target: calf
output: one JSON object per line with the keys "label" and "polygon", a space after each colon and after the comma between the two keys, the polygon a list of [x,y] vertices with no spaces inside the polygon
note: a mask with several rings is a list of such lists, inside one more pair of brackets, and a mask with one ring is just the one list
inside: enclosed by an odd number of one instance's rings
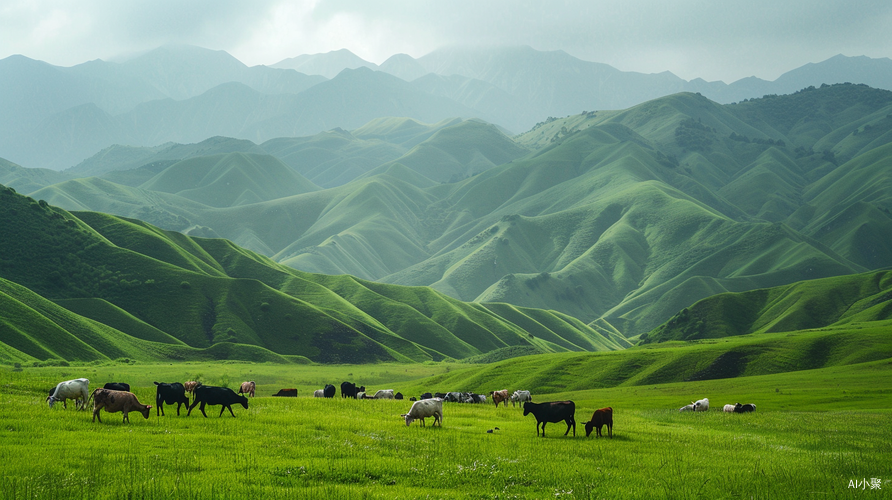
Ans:
{"label": "calf", "polygon": [[287,389],[280,389],[277,393],[272,396],[276,397],[297,397],[297,389],[295,388],[291,388]]}
{"label": "calf", "polygon": [[572,425],[574,437],[576,428],[575,417],[575,403],[572,401],[562,401],[558,402],[534,403],[530,402],[524,403],[524,417],[531,413],[537,418],[537,437],[539,434],[539,429],[540,423],[542,428],[542,436],[545,437],[545,424],[549,422],[557,423],[564,420],[567,424],[567,430],[564,435],[567,436]]}
{"label": "calf", "polygon": [[324,397],[324,390],[320,389],[314,391],[314,397],[316,398],[320,398]]}
{"label": "calf", "polygon": [[596,437],[602,437],[602,428],[605,424],[608,429],[608,435],[612,440],[613,412],[612,407],[608,407],[606,408],[599,409],[594,412],[590,421],[585,423],[586,437],[590,435],[593,429],[597,428]]}
{"label": "calf", "polygon": [[254,381],[247,381],[242,383],[239,389],[238,394],[246,394],[251,397],[255,397],[255,390],[256,386]]}
{"label": "calf", "polygon": [[489,394],[492,397],[496,407],[498,407],[499,403],[504,402],[504,406],[506,406],[509,398],[508,392],[507,388],[499,391],[493,391]]}
{"label": "calf", "polygon": [[527,390],[517,390],[511,395],[512,408],[516,404],[520,405],[526,402],[532,402],[531,393]]}
{"label": "calf", "polygon": [[726,412],[733,413],[735,409],[735,405],[727,404],[725,406],[724,404],[723,411]]}
{"label": "calf", "polygon": [[183,404],[188,408],[190,403],[188,398],[185,395],[185,390],[184,385],[178,382],[170,383],[165,383],[153,382],[156,386],[156,416],[164,414],[163,406],[165,403],[170,405],[177,404],[177,415],[180,416],[180,408]]}
{"label": "calf", "polygon": [[757,409],[755,404],[745,404],[735,403],[733,413],[742,413],[753,412]]}
{"label": "calf", "polygon": [[128,391],[123,391],[109,390],[104,388],[94,390],[90,397],[94,401],[93,418],[94,424],[97,418],[101,424],[100,410],[104,408],[109,413],[123,412],[123,422],[129,423],[129,412],[133,411],[137,411],[143,414],[144,418],[148,419],[151,407],[140,403],[135,395]]}
{"label": "calf", "polygon": [[425,418],[434,416],[434,425],[438,424],[442,427],[443,412],[442,407],[443,400],[439,398],[433,398],[414,402],[408,413],[400,416],[405,418],[406,425],[408,426],[415,420],[420,420],[422,425],[425,426]]}
{"label": "calf", "polygon": [[104,384],[103,389],[130,392],[130,385],[126,383],[111,382]]}
{"label": "calf", "polygon": [[63,401],[63,407],[67,408],[66,400],[71,399],[75,400],[76,409],[85,410],[89,397],[89,380],[85,378],[79,378],[58,383],[56,387],[47,398],[48,405],[52,409],[56,401]]}
{"label": "calf", "polygon": [[231,389],[223,387],[206,386],[202,386],[195,389],[195,400],[189,408],[187,416],[191,415],[191,411],[195,406],[200,404],[200,411],[206,418],[205,405],[222,405],[221,411],[219,416],[222,416],[224,410],[228,408],[233,418],[235,416],[230,405],[238,403],[248,410],[248,401],[247,397],[237,394]]}

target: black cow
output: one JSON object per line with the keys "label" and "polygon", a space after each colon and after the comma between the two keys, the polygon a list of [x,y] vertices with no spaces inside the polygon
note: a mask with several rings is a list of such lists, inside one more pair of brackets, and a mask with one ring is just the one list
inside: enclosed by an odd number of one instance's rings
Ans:
{"label": "black cow", "polygon": [[537,437],[539,434],[539,426],[541,423],[542,429],[542,436],[545,437],[545,424],[550,422],[554,423],[564,421],[567,423],[567,430],[564,435],[567,436],[572,425],[574,438],[576,433],[575,412],[575,403],[571,401],[556,402],[536,403],[528,402],[524,403],[524,417],[531,413],[537,418]]}
{"label": "black cow", "polygon": [[126,383],[109,382],[111,383],[106,383],[103,387],[104,389],[120,391],[130,392],[130,385]]}
{"label": "black cow", "polygon": [[200,404],[199,409],[206,418],[205,405],[222,405],[221,411],[219,416],[222,416],[224,410],[228,408],[233,417],[235,417],[231,407],[232,404],[240,403],[246,409],[248,409],[248,401],[247,397],[236,394],[233,390],[225,387],[201,386],[195,389],[195,398],[186,415],[189,416],[194,407]]}
{"label": "black cow", "polygon": [[394,399],[397,400],[402,400],[404,399],[404,395],[400,392],[398,392],[394,395]]}
{"label": "black cow", "polygon": [[165,383],[153,382],[156,386],[156,416],[160,415],[164,415],[163,404],[168,404],[170,405],[177,404],[177,415],[180,416],[180,406],[185,405],[188,409],[190,401],[185,394],[185,390],[184,385],[178,382],[170,383]]}
{"label": "black cow", "polygon": [[363,386],[357,387],[354,383],[345,381],[341,385],[341,389],[342,399],[347,397],[356,399],[359,392],[365,392],[365,387]]}
{"label": "black cow", "polygon": [[419,398],[421,400],[429,399],[433,398],[433,395],[429,392],[425,392],[427,393],[423,393]]}
{"label": "black cow", "polygon": [[274,397],[297,397],[297,389],[295,388],[292,388],[288,389],[280,389],[277,393],[272,396]]}
{"label": "black cow", "polygon": [[742,413],[753,412],[757,409],[755,404],[745,404],[735,403],[734,413]]}
{"label": "black cow", "polygon": [[434,397],[438,398],[442,398],[445,399],[446,395],[445,393],[437,392],[435,394],[434,392]]}
{"label": "black cow", "polygon": [[334,385],[330,384],[326,384],[326,385],[323,390],[323,394],[325,398],[332,398],[335,396],[336,392],[336,388]]}

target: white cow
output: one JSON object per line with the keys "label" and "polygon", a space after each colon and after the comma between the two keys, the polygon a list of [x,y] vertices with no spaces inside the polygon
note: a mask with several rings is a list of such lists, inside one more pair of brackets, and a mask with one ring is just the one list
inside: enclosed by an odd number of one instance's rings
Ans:
{"label": "white cow", "polygon": [[725,406],[724,404],[723,410],[724,412],[728,412],[733,413],[735,410],[735,405],[727,404]]}
{"label": "white cow", "polygon": [[691,404],[683,406],[684,407],[679,408],[680,413],[681,412],[690,411],[694,411],[694,405],[692,402]]}
{"label": "white cow", "polygon": [[323,398],[324,396],[324,389],[314,390],[314,397],[319,398]]}
{"label": "white cow", "polygon": [[372,398],[375,399],[394,399],[394,393],[393,389],[388,389],[386,390],[378,390]]}
{"label": "white cow", "polygon": [[423,426],[425,426],[425,418],[433,416],[435,426],[438,422],[442,428],[443,413],[442,406],[443,398],[433,398],[414,402],[408,413],[400,416],[405,418],[407,427],[416,419],[420,420]]}
{"label": "white cow", "polygon": [[708,398],[703,398],[705,399],[698,400],[692,403],[694,407],[694,411],[708,411],[709,407],[709,402]]}
{"label": "white cow", "polygon": [[66,399],[71,399],[75,400],[76,408],[80,410],[86,409],[87,402],[89,398],[89,380],[85,378],[77,378],[79,379],[70,380],[59,383],[51,395],[47,399],[50,408],[53,408],[55,401],[62,401],[63,405],[67,407]]}
{"label": "white cow", "polygon": [[515,390],[510,399],[511,399],[513,408],[517,404],[521,404],[525,402],[532,402],[531,393],[527,390]]}

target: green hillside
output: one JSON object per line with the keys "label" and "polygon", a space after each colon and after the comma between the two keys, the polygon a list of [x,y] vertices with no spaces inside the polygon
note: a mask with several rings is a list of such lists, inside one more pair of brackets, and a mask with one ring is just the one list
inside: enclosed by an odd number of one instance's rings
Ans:
{"label": "green hillside", "polygon": [[566,353],[529,356],[483,365],[474,365],[418,381],[410,390],[453,390],[487,392],[496,387],[531,390],[535,394],[571,394],[598,389],[761,376],[802,371],[801,375],[794,375],[796,382],[783,384],[784,390],[804,390],[810,374],[821,373],[804,371],[845,367],[837,373],[856,372],[862,377],[875,370],[887,371],[892,352],[892,338],[887,334],[892,323],[884,321],[817,330],[767,334],[758,334],[688,343],[673,342],[636,347],[613,353]]}
{"label": "green hillside", "polygon": [[736,293],[725,293],[710,297],[680,311],[667,322],[641,338],[643,344],[671,340],[692,340],[762,333],[789,331],[850,325],[892,319],[892,271],[879,271],[868,273],[805,281],[779,287]]}
{"label": "green hillside", "polygon": [[318,187],[274,157],[269,156],[240,153],[229,153],[220,155],[204,156],[182,161],[172,165],[145,183],[140,186],[147,190],[175,194],[211,207],[226,207],[250,204],[317,190]]}
{"label": "green hillside", "polygon": [[[427,125],[407,118],[378,118],[353,131],[336,130],[310,137],[276,139],[260,145],[282,162],[255,168],[209,170],[216,157],[192,157],[184,165],[203,165],[202,169],[173,168],[160,159],[140,168],[112,173],[135,190],[113,183],[111,177],[54,184],[31,195],[66,208],[105,211],[195,235],[225,238],[295,269],[409,286],[429,286],[460,301],[509,303],[518,307],[558,311],[599,329],[631,338],[648,332],[699,300],[717,294],[775,287],[806,280],[862,273],[892,266],[892,173],[892,119],[892,92],[848,84],[805,89],[794,94],[720,105],[692,92],[672,95],[623,110],[587,112],[563,118],[550,118],[514,139],[481,122],[450,120]],[[326,189],[277,191],[283,163]],[[238,189],[225,185],[223,170],[252,178]],[[148,190],[165,178],[167,193]],[[184,177],[187,171],[208,176],[199,180]]]}
{"label": "green hillside", "polygon": [[70,213],[2,187],[0,191],[0,276],[3,280],[4,310],[12,311],[4,320],[5,356],[11,359],[59,359],[85,361],[123,357],[135,359],[247,359],[279,361],[305,359],[322,362],[418,361],[468,357],[511,346],[532,346],[540,352],[592,349],[621,349],[629,344],[622,339],[607,337],[581,323],[544,310],[527,313],[537,317],[541,326],[532,332],[489,309],[451,299],[428,288],[407,288],[361,281],[348,276],[322,276],[295,271],[224,240],[192,238],[135,220],[94,212]]}

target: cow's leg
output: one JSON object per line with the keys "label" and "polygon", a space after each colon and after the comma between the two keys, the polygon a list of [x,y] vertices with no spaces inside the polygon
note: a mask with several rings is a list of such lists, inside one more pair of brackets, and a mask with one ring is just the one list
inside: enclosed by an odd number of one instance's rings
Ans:
{"label": "cow's leg", "polygon": [[199,402],[196,398],[193,403],[188,408],[187,416],[191,415],[191,412],[194,407],[199,404]]}
{"label": "cow's leg", "polygon": [[100,424],[101,422],[101,418],[99,415],[101,408],[102,407],[97,407],[99,408],[94,408],[93,415],[93,420],[94,424],[96,420],[98,417]]}
{"label": "cow's leg", "polygon": [[207,417],[207,416],[205,412],[205,408],[206,404],[203,400],[200,404],[199,409],[206,419]]}
{"label": "cow's leg", "polygon": [[177,416],[180,416],[180,408],[183,402],[179,401],[177,403]]}
{"label": "cow's leg", "polygon": [[[230,412],[233,417],[235,417],[234,413],[230,405],[226,405],[225,408],[227,408]],[[221,409],[221,417],[222,415],[223,409]]]}
{"label": "cow's leg", "polygon": [[608,422],[608,425],[607,423],[609,437],[612,439],[612,423]]}
{"label": "cow's leg", "polygon": [[129,423],[129,412],[125,410],[123,412],[123,418],[122,423],[127,422],[125,423]]}

